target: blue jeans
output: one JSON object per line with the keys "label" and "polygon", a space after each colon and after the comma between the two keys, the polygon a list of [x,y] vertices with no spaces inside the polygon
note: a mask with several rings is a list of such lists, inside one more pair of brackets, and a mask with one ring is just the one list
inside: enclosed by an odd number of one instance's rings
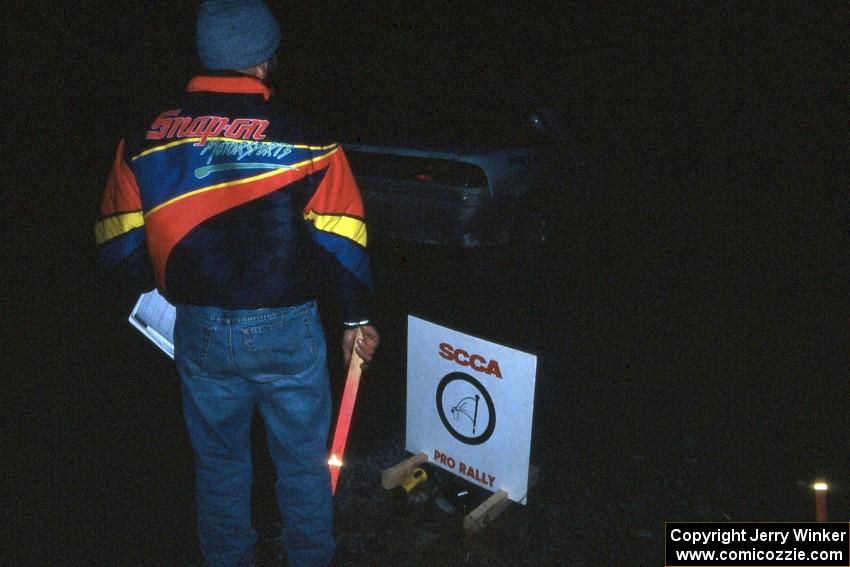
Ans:
{"label": "blue jeans", "polygon": [[326,566],[333,557],[335,545],[332,530],[332,500],[328,465],[327,438],[331,416],[330,386],[326,361],[326,344],[314,300],[301,306],[252,310],[224,310],[220,308],[178,305],[174,332],[175,358],[182,385],[184,418],[195,454],[197,519],[200,548],[209,567],[253,565],[257,536],[252,526],[250,505],[252,478],[250,431],[254,406],[258,408],[266,428],[269,452],[277,470],[276,494],[284,526],[284,543],[290,566]]}

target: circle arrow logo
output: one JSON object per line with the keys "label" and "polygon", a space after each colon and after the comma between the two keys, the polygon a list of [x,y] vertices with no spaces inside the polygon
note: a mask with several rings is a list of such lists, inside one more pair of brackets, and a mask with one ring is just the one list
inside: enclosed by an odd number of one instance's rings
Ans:
{"label": "circle arrow logo", "polygon": [[466,444],[479,445],[487,441],[494,433],[496,422],[496,412],[491,396],[480,382],[471,376],[461,372],[452,372],[443,377],[439,383],[436,393],[436,403],[439,416],[444,426],[452,436]]}

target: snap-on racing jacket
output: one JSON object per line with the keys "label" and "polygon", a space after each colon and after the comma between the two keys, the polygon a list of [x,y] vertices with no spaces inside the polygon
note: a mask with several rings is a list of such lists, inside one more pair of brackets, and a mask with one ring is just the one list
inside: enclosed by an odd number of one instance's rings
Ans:
{"label": "snap-on racing jacket", "polygon": [[304,126],[273,104],[271,88],[256,78],[234,73],[193,77],[179,104],[167,106],[146,129],[119,142],[94,231],[102,263],[108,267],[121,265],[133,272],[149,271],[161,293],[172,303],[218,306],[227,309],[250,309],[296,305],[313,299],[324,285],[337,297],[346,325],[368,323],[373,285],[366,251],[367,235],[361,197],[341,146],[311,139]]}

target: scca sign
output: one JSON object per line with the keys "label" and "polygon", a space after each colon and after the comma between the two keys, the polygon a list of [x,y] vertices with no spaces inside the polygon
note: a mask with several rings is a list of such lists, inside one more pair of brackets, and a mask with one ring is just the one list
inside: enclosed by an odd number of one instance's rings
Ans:
{"label": "scca sign", "polygon": [[526,499],[536,366],[536,357],[413,317],[408,318],[408,342],[406,448],[410,452],[427,454],[433,464],[491,491],[505,490],[511,500],[525,504]]}
{"label": "scca sign", "polygon": [[471,354],[467,351],[461,348],[456,348],[447,343],[440,343],[439,348],[439,355],[446,360],[450,360],[463,367],[469,367],[477,372],[502,378],[501,370],[498,361],[494,359],[489,361],[484,357],[478,354]]}

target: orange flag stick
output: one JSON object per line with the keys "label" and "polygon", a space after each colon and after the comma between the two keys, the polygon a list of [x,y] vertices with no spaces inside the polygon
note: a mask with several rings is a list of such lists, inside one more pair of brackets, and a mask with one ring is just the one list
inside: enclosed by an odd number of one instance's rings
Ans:
{"label": "orange flag stick", "polygon": [[[349,431],[362,370],[360,365],[364,362],[353,348],[345,386],[341,402],[335,431],[332,443],[330,457],[328,462],[331,476],[332,493],[335,493],[340,470],[343,464],[342,460]],[[358,327],[355,337],[355,345],[362,337],[362,331]]]}

